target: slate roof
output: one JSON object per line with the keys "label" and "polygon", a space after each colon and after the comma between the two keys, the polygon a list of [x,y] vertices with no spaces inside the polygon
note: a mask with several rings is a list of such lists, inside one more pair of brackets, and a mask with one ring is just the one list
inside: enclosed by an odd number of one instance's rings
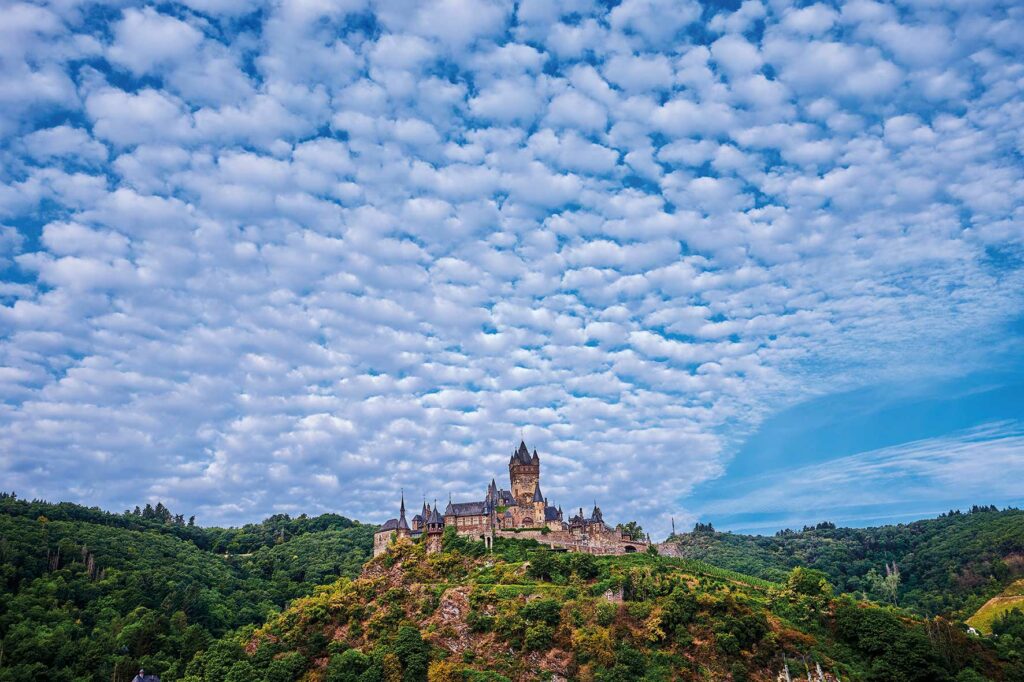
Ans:
{"label": "slate roof", "polygon": [[488,513],[486,501],[477,501],[479,502],[449,503],[445,511],[445,515],[453,515],[457,517],[462,516],[483,515]]}
{"label": "slate roof", "polygon": [[521,441],[519,448],[514,452],[510,460],[510,463],[528,464],[534,463],[529,451],[524,441]]}
{"label": "slate roof", "polygon": [[560,513],[556,507],[550,506],[546,506],[544,512],[546,522],[559,520]]}
{"label": "slate roof", "polygon": [[535,490],[533,496],[533,502],[543,502],[544,498],[541,492],[539,482],[535,486]]}
{"label": "slate roof", "polygon": [[385,531],[396,530],[398,527],[398,519],[388,519],[378,530],[378,532]]}
{"label": "slate roof", "polygon": [[428,518],[427,523],[429,525],[443,525],[443,518],[438,511],[435,505]]}

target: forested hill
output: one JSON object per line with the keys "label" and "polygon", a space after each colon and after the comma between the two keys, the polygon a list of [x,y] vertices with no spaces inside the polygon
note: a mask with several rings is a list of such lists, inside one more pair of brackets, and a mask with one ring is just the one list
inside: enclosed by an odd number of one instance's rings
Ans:
{"label": "forested hill", "polygon": [[315,585],[358,574],[371,552],[373,528],[336,515],[293,518],[278,516],[240,528],[201,528],[159,506],[119,515],[66,503],[27,502],[2,494],[0,508],[0,681],[71,679],[129,681],[140,666],[163,672],[170,679],[180,676],[192,656],[231,629],[262,622],[295,598],[311,593]]}
{"label": "forested hill", "polygon": [[846,682],[1014,682],[1024,679],[1021,641],[1011,636],[994,641],[971,636],[945,619],[915,619],[895,609],[858,602],[847,596],[836,597],[821,572],[795,568],[782,583],[770,583],[694,561],[639,554],[609,557],[551,552],[532,541],[496,539],[493,553],[447,529],[442,553],[427,556],[423,542],[397,541],[388,553],[373,560],[357,580],[342,579],[295,603],[258,629],[244,628],[229,634],[192,660],[183,682],[300,680],[306,682],[528,682],[536,680],[573,680],[597,682],[672,681],[771,682],[787,660],[796,679],[820,668]]}
{"label": "forested hill", "polygon": [[[965,619],[987,600],[1024,573],[1024,511],[1012,508],[1000,511],[992,507],[976,507],[968,513],[951,512],[934,519],[874,528],[838,528],[828,522],[802,531],[783,531],[771,537],[715,532],[708,524],[698,524],[694,532],[674,536],[667,544],[674,553],[771,580],[781,579],[792,567],[803,566],[823,570],[841,592],[862,593],[878,601],[892,601],[925,615],[948,614]],[[887,563],[891,574],[893,562],[900,577],[887,579]]]}

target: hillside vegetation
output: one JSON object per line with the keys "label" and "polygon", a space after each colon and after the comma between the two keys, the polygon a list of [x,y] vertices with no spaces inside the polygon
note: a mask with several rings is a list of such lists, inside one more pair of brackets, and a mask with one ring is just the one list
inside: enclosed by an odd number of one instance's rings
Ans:
{"label": "hillside vegetation", "polygon": [[1024,578],[1014,582],[999,594],[988,601],[973,615],[967,620],[967,624],[988,635],[992,632],[994,621],[1003,616],[1014,609],[1024,611]]}
{"label": "hillside vegetation", "polygon": [[915,619],[900,611],[835,596],[823,573],[798,567],[778,584],[692,561],[644,555],[608,557],[555,553],[525,541],[498,541],[494,554],[483,554],[482,545],[461,539],[448,532],[443,553],[426,555],[423,544],[400,540],[389,553],[372,561],[359,579],[342,579],[303,598],[259,628],[244,628],[227,636],[196,657],[186,670],[186,682],[303,680],[307,682],[449,681],[573,679],[602,681],[665,680],[774,680],[785,656],[802,674],[804,661],[840,675],[843,680],[943,681],[1022,680],[1024,672],[1013,651],[999,651],[988,641],[971,637],[945,619]]}
{"label": "hillside vegetation", "polygon": [[[21,501],[7,495],[0,497],[0,681],[63,680],[128,681],[142,665],[171,679],[182,676],[185,664],[218,637],[242,625],[260,623],[283,608],[293,598],[309,594],[315,585],[358,574],[371,551],[373,528],[338,517],[299,520],[280,517],[239,529],[202,529],[170,516],[117,515],[73,505]],[[240,555],[214,553],[227,549],[245,549]]]}
{"label": "hillside vegetation", "polygon": [[[786,531],[770,537],[715,532],[706,525],[699,525],[697,531],[675,536],[670,549],[684,557],[697,559],[770,580],[781,580],[793,567],[802,566],[824,571],[840,592],[859,593],[879,601],[893,601],[922,615],[946,614],[964,620],[1024,572],[1024,511],[1016,509],[998,510],[982,506],[969,513],[952,512],[935,519],[875,528],[835,528],[831,523],[799,532]],[[897,590],[890,592],[884,583],[886,565],[895,563],[899,573]]]}

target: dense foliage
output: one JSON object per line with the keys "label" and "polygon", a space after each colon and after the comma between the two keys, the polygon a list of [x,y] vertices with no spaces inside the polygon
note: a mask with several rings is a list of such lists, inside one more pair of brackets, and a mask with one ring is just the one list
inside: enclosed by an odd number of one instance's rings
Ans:
{"label": "dense foliage", "polygon": [[793,567],[804,566],[824,571],[840,592],[859,593],[876,600],[898,604],[925,616],[943,614],[965,618],[1024,571],[1024,511],[1013,509],[999,511],[992,507],[977,507],[969,513],[951,512],[935,519],[875,528],[838,528],[827,522],[799,531],[784,531],[773,537],[755,536],[715,532],[708,524],[701,524],[694,532],[673,537],[681,556],[699,559],[734,570],[772,580],[781,580]]}
{"label": "dense foliage", "polygon": [[488,555],[478,543],[447,535],[445,552],[427,556],[423,544],[400,540],[389,553],[371,562],[360,578],[321,587],[260,627],[236,631],[197,656],[187,668],[186,682],[307,680],[311,682],[432,682],[561,678],[604,682],[642,680],[773,680],[785,656],[794,667],[817,663],[851,681],[965,682],[969,680],[1024,680],[1024,667],[990,641],[972,637],[946,620],[916,620],[894,608],[874,606],[845,596],[835,597],[824,572],[799,567],[785,576],[785,583],[771,583],[692,561],[645,555],[610,557],[555,553],[528,542],[503,541]]}
{"label": "dense foliage", "polygon": [[[904,606],[936,611],[969,604],[1018,573],[1022,512],[985,509],[906,526],[861,530],[837,529],[828,523],[768,539],[716,533],[709,523],[679,539],[690,558],[659,557],[655,554],[607,557],[551,552],[535,541],[496,539],[493,551],[448,529],[441,553],[427,556],[423,544],[402,541],[389,553],[368,563],[374,528],[334,515],[293,518],[281,515],[239,528],[205,528],[159,504],[116,514],[69,504],[52,504],[0,495],[0,682],[55,679],[127,682],[141,666],[170,682],[489,681],[561,677],[595,681],[693,679],[772,680],[785,656],[799,669],[808,660],[849,680],[1024,681],[1024,614],[1013,609],[993,620],[991,637],[978,638],[943,618],[914,618]],[[841,591],[863,591],[890,606],[871,605]]]}
{"label": "dense foliage", "polygon": [[[315,585],[358,574],[372,547],[372,528],[336,516],[314,519],[275,517],[264,523],[237,529],[201,529],[171,515],[113,514],[74,505],[21,501],[7,495],[0,498],[0,681],[68,679],[128,681],[141,666],[170,680],[181,676],[194,654],[225,633],[242,625],[259,623],[280,610],[290,599],[310,593]],[[217,554],[208,549],[247,548],[246,554]]]}

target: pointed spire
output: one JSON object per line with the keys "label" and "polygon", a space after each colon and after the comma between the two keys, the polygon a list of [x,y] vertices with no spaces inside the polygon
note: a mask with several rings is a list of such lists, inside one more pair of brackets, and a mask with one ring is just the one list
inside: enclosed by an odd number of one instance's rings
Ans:
{"label": "pointed spire", "polygon": [[535,489],[533,495],[533,502],[543,502],[544,500],[543,496],[540,489],[539,480],[535,485]]}
{"label": "pointed spire", "polygon": [[442,516],[438,513],[436,499],[435,497],[434,505],[429,517],[426,522],[429,527],[438,527],[443,526],[443,520]]}
{"label": "pointed spire", "polygon": [[406,519],[406,515],[404,501],[404,488],[401,493],[400,516],[398,522],[398,530],[409,530],[409,526]]}

